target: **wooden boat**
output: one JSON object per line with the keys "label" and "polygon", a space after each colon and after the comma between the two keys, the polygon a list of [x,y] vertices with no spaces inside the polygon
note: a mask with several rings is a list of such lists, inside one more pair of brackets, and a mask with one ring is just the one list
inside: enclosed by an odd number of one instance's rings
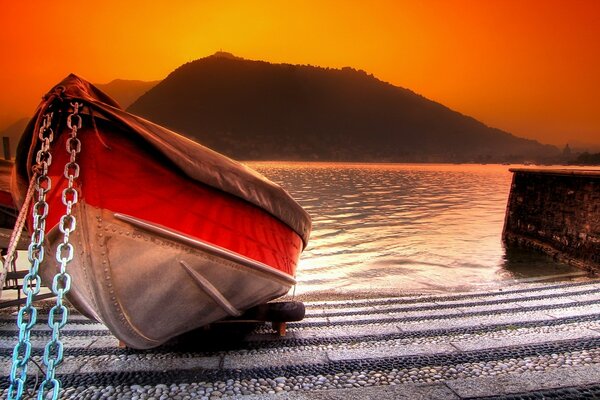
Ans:
{"label": "wooden boat", "polygon": [[51,282],[58,267],[54,257],[56,246],[64,240],[59,228],[61,216],[66,213],[61,194],[68,184],[65,174],[70,155],[65,149],[72,130],[67,126],[79,124],[79,117],[73,117],[76,102],[80,104],[81,126],[76,135],[82,145],[76,159],[79,171],[74,183],[79,198],[73,209],[77,227],[69,236],[76,251],[67,269],[73,280],[67,298],[81,312],[104,323],[116,337],[130,347],[139,349],[155,347],[175,336],[230,316],[240,315],[243,311],[284,295],[294,284],[297,261],[308,239],[311,227],[310,217],[284,190],[249,168],[182,136],[122,110],[113,100],[89,83],[74,75],[70,75],[46,95],[25,131],[17,150],[13,195],[19,205],[23,204],[41,140],[38,134],[46,114],[52,113],[53,141],[50,148],[52,159],[48,172],[52,185],[46,196],[49,212],[46,221],[46,258],[40,270],[43,282]]}

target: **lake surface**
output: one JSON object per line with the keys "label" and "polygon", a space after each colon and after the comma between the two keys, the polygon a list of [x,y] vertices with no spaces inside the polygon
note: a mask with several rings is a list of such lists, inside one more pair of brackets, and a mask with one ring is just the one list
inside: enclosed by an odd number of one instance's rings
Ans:
{"label": "lake surface", "polygon": [[569,279],[583,274],[580,270],[555,262],[551,258],[527,251],[505,250],[501,238],[506,207],[512,176],[506,165],[383,164],[255,163],[248,164],[285,188],[313,217],[313,231],[309,244],[303,254],[298,268],[296,293],[340,293],[373,291],[392,294],[400,292],[442,292],[492,286],[502,287],[516,280]]}

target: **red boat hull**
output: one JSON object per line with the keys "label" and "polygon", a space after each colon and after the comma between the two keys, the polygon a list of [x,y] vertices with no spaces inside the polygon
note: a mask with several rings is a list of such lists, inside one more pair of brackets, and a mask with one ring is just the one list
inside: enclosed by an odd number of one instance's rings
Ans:
{"label": "red boat hull", "polygon": [[[303,247],[301,238],[289,227],[259,208],[233,196],[188,178],[184,175],[165,157],[143,142],[136,142],[114,127],[103,127],[102,121],[97,121],[98,133],[91,129],[82,129],[78,136],[83,144],[77,160],[81,170],[78,184],[81,199],[93,207],[134,216],[140,219],[158,224],[224,248],[265,264],[291,276],[295,276],[296,264]],[[69,155],[64,149],[68,134],[58,135],[49,172],[54,188],[47,196],[50,207],[47,226],[52,227],[57,224],[66,207],[62,204],[62,191],[67,182],[62,174]]]}

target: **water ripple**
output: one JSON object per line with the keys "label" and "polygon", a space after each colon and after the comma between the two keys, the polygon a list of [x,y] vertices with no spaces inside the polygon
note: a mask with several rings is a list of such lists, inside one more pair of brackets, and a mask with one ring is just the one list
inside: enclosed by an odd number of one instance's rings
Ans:
{"label": "water ripple", "polygon": [[284,187],[313,217],[313,231],[309,245],[302,257],[298,272],[298,293],[325,290],[371,290],[378,289],[443,290],[535,274],[569,272],[570,268],[541,256],[516,257],[506,252],[500,239],[512,175],[506,166],[489,165],[331,164],[305,163],[252,163],[252,167]]}

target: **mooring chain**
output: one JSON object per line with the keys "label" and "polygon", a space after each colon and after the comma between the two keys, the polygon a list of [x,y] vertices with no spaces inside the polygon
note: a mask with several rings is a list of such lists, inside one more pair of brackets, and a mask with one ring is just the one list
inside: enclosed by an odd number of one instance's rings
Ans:
{"label": "mooring chain", "polygon": [[73,206],[78,202],[78,192],[73,183],[79,176],[80,167],[76,161],[77,155],[81,150],[81,143],[77,136],[78,131],[82,126],[82,118],[79,112],[83,104],[75,102],[70,104],[74,109],[67,119],[67,127],[71,130],[70,135],[66,142],[66,149],[70,157],[64,168],[64,176],[68,181],[67,187],[62,191],[62,201],[66,208],[65,213],[61,218],[59,224],[59,229],[63,235],[63,240],[56,248],[56,259],[60,265],[59,272],[53,277],[52,290],[56,296],[56,303],[49,312],[48,324],[52,331],[52,337],[45,347],[43,361],[46,367],[46,376],[39,389],[38,400],[46,399],[46,393],[51,391],[53,399],[58,399],[60,388],[60,383],[55,377],[55,368],[63,362],[63,344],[60,338],[60,330],[67,324],[68,314],[68,309],[63,303],[64,296],[71,288],[71,276],[66,272],[67,264],[74,258],[74,248],[70,240],[70,235],[76,228],[76,218],[72,213]]}
{"label": "mooring chain", "polygon": [[[19,339],[13,351],[13,361],[10,374],[7,400],[18,400],[22,398],[27,377],[27,366],[31,356],[31,348],[30,335],[37,318],[37,309],[32,305],[34,297],[40,292],[41,279],[38,273],[40,266],[44,260],[44,242],[46,231],[46,221],[49,211],[46,195],[51,188],[51,180],[47,173],[52,162],[50,146],[54,139],[54,133],[51,126],[54,113],[48,113],[43,116],[43,120],[38,133],[41,145],[36,155],[36,164],[33,168],[32,182],[37,193],[37,202],[32,206],[33,230],[28,251],[30,266],[29,273],[24,277],[23,291],[27,297],[25,306],[19,310],[17,321],[19,329]],[[66,325],[68,318],[68,309],[64,304],[64,296],[70,290],[71,278],[65,269],[74,256],[74,248],[70,241],[70,234],[76,229],[76,218],[72,213],[73,207],[78,201],[78,193],[73,181],[79,177],[79,166],[77,162],[77,155],[81,150],[81,143],[76,134],[82,126],[82,118],[79,112],[83,104],[76,102],[70,104],[73,108],[67,119],[67,126],[71,131],[66,143],[66,149],[70,156],[64,168],[64,177],[69,181],[62,193],[62,201],[66,208],[65,214],[60,218],[59,229],[63,235],[63,240],[56,248],[56,258],[60,265],[59,270],[52,281],[52,291],[57,297],[56,303],[49,312],[48,324],[52,330],[52,336],[44,350],[43,361],[46,367],[46,374],[38,392],[38,400],[46,399],[49,393],[53,399],[59,399],[60,383],[55,377],[55,368],[63,362],[63,344],[60,339],[60,330]]]}
{"label": "mooring chain", "polygon": [[33,299],[40,291],[41,279],[38,273],[40,265],[44,258],[44,242],[46,218],[48,214],[48,204],[45,197],[51,186],[51,181],[47,174],[52,160],[50,152],[50,145],[55,137],[51,126],[54,113],[50,112],[44,115],[38,134],[42,144],[36,155],[36,163],[32,180],[35,185],[35,189],[37,193],[37,201],[33,207],[33,231],[28,249],[28,257],[30,264],[29,272],[23,279],[23,291],[26,296],[25,306],[19,310],[17,321],[19,329],[19,339],[13,350],[13,357],[10,375],[10,385],[8,389],[8,399],[21,399],[25,386],[28,362],[31,356],[31,346],[30,339],[31,329],[36,324],[37,309],[32,305]]}

